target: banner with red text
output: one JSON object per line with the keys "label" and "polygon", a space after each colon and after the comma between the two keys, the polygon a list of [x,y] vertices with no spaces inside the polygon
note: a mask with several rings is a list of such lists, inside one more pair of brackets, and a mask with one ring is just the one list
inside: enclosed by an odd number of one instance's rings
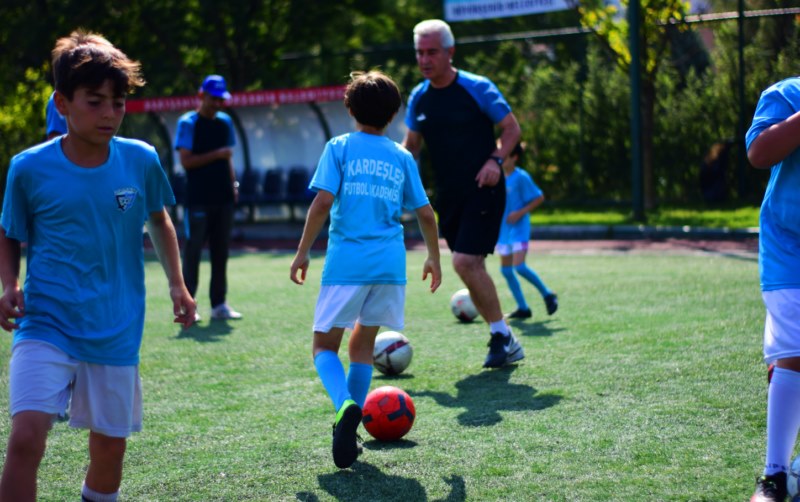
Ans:
{"label": "banner with red text", "polygon": [[[342,100],[346,86],[342,85],[328,86],[292,89],[267,90],[242,92],[233,92],[230,100],[225,104],[229,107],[242,107],[293,104],[316,102],[325,102]],[[127,100],[126,107],[126,113],[138,113],[175,111],[195,109],[198,105],[199,99],[197,95],[183,96],[134,99]]]}

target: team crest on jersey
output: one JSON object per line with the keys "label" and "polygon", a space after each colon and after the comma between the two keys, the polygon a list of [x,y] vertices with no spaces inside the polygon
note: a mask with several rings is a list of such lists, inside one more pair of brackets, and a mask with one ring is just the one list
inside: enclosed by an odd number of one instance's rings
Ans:
{"label": "team crest on jersey", "polygon": [[420,122],[425,121],[427,117],[426,117],[424,113],[420,113],[416,118],[417,121]]}
{"label": "team crest on jersey", "polygon": [[119,189],[114,192],[117,204],[117,208],[122,212],[126,212],[133,204],[136,198],[138,193],[137,189],[131,187]]}

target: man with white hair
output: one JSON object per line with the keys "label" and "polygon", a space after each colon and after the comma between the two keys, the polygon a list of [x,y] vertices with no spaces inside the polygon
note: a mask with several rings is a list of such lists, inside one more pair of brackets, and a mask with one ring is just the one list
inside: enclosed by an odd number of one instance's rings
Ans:
{"label": "man with white hair", "polygon": [[[403,145],[417,157],[425,143],[433,166],[435,187],[435,208],[438,213],[441,233],[452,252],[454,269],[465,284],[478,311],[490,327],[489,351],[483,367],[499,367],[524,358],[524,350],[510,331],[502,313],[495,285],[485,266],[485,256],[493,252],[498,237],[505,204],[505,186],[501,167],[505,158],[520,139],[520,127],[505,98],[489,79],[453,67],[452,60],[455,50],[455,40],[448,24],[440,20],[425,20],[414,27],[414,41],[418,66],[425,80],[413,89],[409,99],[405,120],[408,130]],[[500,132],[499,137],[494,136],[496,125]]]}

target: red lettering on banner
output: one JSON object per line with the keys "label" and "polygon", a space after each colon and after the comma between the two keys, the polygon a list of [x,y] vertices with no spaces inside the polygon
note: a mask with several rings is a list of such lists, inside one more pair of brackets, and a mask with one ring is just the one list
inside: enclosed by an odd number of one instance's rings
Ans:
{"label": "red lettering on banner", "polygon": [[[337,101],[343,99],[346,86],[328,86],[300,89],[264,90],[232,93],[232,97],[227,104],[231,107],[242,107],[275,104],[290,104]],[[126,112],[130,114],[137,113],[191,110],[197,107],[198,96],[177,96],[136,99],[128,99],[126,105]]]}

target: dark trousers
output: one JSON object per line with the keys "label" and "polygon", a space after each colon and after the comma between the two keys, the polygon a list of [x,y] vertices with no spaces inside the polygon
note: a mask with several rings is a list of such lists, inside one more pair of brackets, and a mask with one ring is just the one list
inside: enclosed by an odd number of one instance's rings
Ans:
{"label": "dark trousers", "polygon": [[234,208],[232,204],[222,205],[196,205],[188,207],[184,218],[186,234],[183,256],[183,273],[185,284],[191,295],[195,298],[198,286],[199,272],[200,263],[204,244],[208,241],[211,267],[211,277],[209,291],[211,306],[215,307],[225,302],[227,289],[227,276],[226,272],[233,221]]}

